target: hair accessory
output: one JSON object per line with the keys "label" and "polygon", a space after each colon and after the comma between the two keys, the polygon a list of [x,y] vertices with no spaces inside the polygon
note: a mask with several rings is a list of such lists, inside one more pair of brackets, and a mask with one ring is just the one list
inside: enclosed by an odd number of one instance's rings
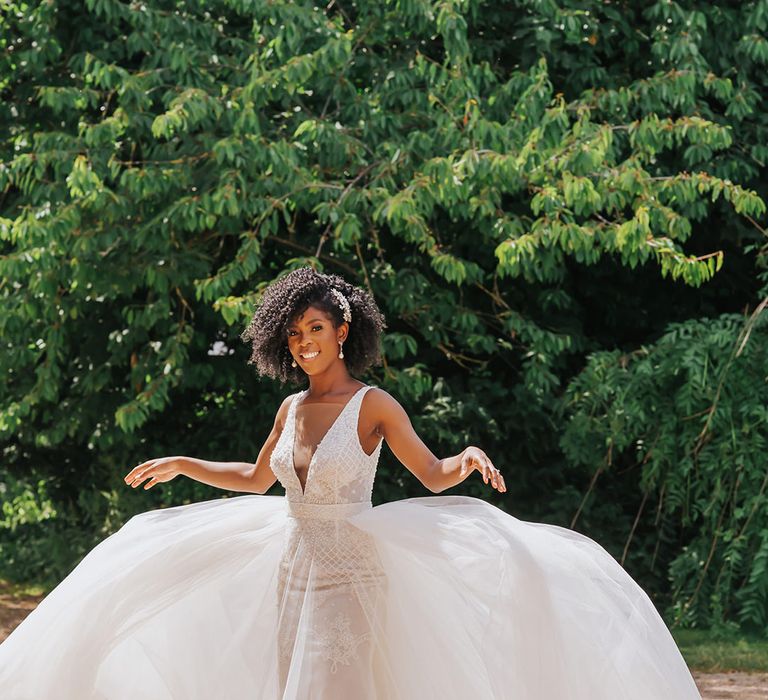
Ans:
{"label": "hair accessory", "polygon": [[337,300],[343,312],[343,318],[346,322],[351,323],[351,310],[349,302],[344,295],[340,291],[335,288],[331,288],[330,292],[332,293]]}

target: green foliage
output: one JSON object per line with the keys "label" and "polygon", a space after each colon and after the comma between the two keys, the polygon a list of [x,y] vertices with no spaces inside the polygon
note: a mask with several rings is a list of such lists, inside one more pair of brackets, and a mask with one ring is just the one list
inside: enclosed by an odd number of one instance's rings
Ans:
{"label": "green foliage", "polygon": [[665,518],[681,523],[688,537],[669,567],[674,618],[693,626],[723,625],[732,619],[763,633],[768,627],[768,473],[765,457],[768,452],[768,387],[764,371],[768,363],[768,331],[763,313],[744,332],[744,320],[736,314],[675,324],[654,344],[629,353],[614,351],[593,353],[585,368],[569,386],[564,397],[569,419],[560,444],[571,462],[589,468],[595,477],[606,471],[639,467],[639,487],[657,503],[648,515],[661,537]]}
{"label": "green foliage", "polygon": [[[761,278],[768,121],[760,100],[765,91],[767,0],[738,4],[548,2],[484,3],[462,0],[335,3],[323,8],[306,2],[86,0],[67,4],[6,2],[0,25],[0,124],[8,137],[0,141],[0,336],[3,340],[0,435],[6,444],[0,478],[34,493],[38,478],[49,488],[59,540],[80,523],[90,523],[78,546],[58,547],[69,562],[133,511],[215,495],[199,484],[182,483],[141,498],[125,489],[120,478],[135,462],[168,453],[241,461],[257,453],[285,389],[251,377],[236,339],[266,284],[283,270],[309,264],[342,274],[371,290],[388,318],[384,367],[366,379],[398,395],[427,442],[443,455],[479,443],[512,478],[506,507],[531,516],[567,523],[586,486],[557,446],[562,393],[593,375],[578,376],[589,352],[652,345],[669,323],[704,316],[702,338],[721,333],[718,317],[755,303]],[[695,496],[685,490],[670,513],[660,558],[679,582],[702,544],[690,530]],[[583,518],[610,547],[631,529],[640,484],[628,481],[615,499],[584,509]],[[696,594],[696,621],[738,610],[744,621],[765,619],[765,592],[743,567],[732,575],[747,587],[740,600]],[[376,498],[423,492],[385,453]],[[745,529],[746,549],[764,561],[756,518]],[[489,498],[486,488],[472,480],[462,491]],[[681,338],[670,342],[670,357],[688,347]],[[2,525],[0,543],[11,540],[10,525]],[[669,442],[666,460],[684,448]],[[720,461],[735,462],[735,446]]]}

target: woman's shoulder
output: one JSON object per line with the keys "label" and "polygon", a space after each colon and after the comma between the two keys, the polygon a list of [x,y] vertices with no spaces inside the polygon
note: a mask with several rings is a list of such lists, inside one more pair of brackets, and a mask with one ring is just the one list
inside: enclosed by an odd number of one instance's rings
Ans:
{"label": "woman's shoulder", "polygon": [[383,419],[396,415],[401,415],[405,412],[399,401],[386,390],[374,385],[369,385],[369,390],[365,391],[362,402],[363,410],[373,419],[378,423]]}
{"label": "woman's shoulder", "polygon": [[370,390],[366,391],[366,396],[371,396],[374,400],[379,401],[397,401],[389,392],[382,388],[376,385],[371,384],[365,386]]}

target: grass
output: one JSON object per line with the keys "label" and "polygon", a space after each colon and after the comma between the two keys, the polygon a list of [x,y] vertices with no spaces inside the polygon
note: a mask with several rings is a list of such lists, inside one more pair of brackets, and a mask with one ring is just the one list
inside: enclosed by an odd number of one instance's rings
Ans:
{"label": "grass", "polygon": [[19,584],[8,581],[4,579],[0,578],[0,594],[7,595],[12,597],[25,596],[38,596],[46,594],[46,589],[42,586],[30,584]]}
{"label": "grass", "polygon": [[690,669],[705,672],[725,672],[729,671],[768,672],[768,638],[733,633],[722,637],[707,630],[687,630],[673,630],[673,636]]}

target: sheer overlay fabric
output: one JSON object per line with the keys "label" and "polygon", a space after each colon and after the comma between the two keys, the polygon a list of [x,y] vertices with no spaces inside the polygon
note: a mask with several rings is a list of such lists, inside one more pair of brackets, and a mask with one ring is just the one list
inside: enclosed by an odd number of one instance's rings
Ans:
{"label": "sheer overlay fabric", "polygon": [[701,700],[693,679],[669,632],[649,598],[609,553],[593,540],[560,526],[522,521],[477,498],[448,495],[406,499],[372,507],[371,494],[382,442],[366,455],[358,436],[358,419],[366,385],[341,407],[323,406],[325,418],[319,422],[320,405],[300,404],[307,391],[295,394],[270,464],[286,496],[244,495],[140,513],[94,548],[0,646],[0,696],[5,700],[249,700],[472,699],[537,700]]}

